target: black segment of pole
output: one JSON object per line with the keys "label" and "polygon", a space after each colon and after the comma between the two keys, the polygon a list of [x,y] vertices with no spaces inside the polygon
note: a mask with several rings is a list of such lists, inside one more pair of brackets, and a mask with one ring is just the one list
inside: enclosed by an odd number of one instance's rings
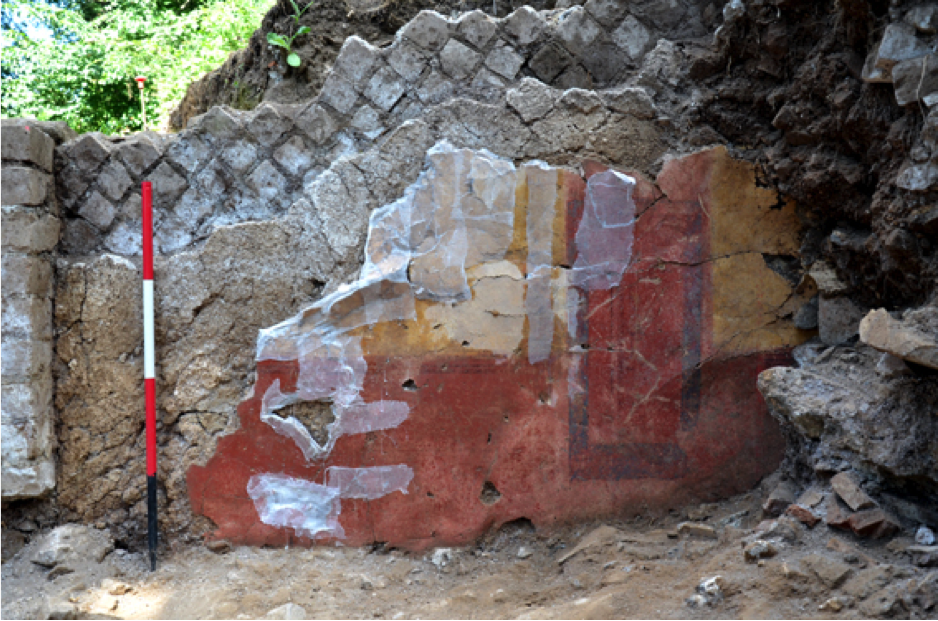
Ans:
{"label": "black segment of pole", "polygon": [[148,543],[151,571],[155,571],[156,567],[156,554],[158,542],[157,498],[157,484],[155,475],[151,475],[147,477],[148,499]]}

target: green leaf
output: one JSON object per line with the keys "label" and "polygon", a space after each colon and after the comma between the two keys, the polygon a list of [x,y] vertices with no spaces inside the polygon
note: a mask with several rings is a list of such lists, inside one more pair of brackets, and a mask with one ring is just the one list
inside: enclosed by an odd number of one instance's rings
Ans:
{"label": "green leaf", "polygon": [[290,66],[295,67],[299,67],[301,63],[300,57],[295,53],[291,52],[287,58],[287,62]]}
{"label": "green leaf", "polygon": [[282,36],[276,33],[272,32],[267,32],[267,40],[269,44],[282,47],[289,50],[289,44],[286,39]]}
{"label": "green leaf", "polygon": [[309,33],[312,30],[307,26],[303,26],[295,33],[294,37]]}

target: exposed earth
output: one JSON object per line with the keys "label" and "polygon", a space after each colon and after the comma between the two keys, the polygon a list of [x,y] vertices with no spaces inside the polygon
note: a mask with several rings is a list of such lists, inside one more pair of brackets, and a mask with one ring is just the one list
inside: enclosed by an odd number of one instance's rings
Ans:
{"label": "exposed earth", "polygon": [[657,519],[640,516],[614,523],[577,525],[554,533],[538,533],[527,523],[511,523],[469,548],[432,550],[421,556],[382,548],[271,549],[188,546],[162,550],[156,573],[147,572],[145,551],[117,549],[95,562],[104,549],[91,544],[84,560],[64,558],[50,569],[38,543],[24,548],[2,568],[3,618],[227,619],[242,618],[569,618],[934,618],[938,601],[938,571],[910,564],[909,537],[863,540],[820,522],[811,529],[791,517],[762,521],[767,488],[779,480],[774,474],[759,489],[721,503],[701,505]]}

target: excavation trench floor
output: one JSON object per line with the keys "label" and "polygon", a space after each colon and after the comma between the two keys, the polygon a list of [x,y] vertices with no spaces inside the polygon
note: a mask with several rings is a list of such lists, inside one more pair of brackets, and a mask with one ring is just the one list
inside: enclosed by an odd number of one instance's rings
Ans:
{"label": "excavation trench floor", "polygon": [[[528,524],[509,524],[473,547],[430,551],[417,555],[396,550],[339,548],[291,549],[232,548],[219,554],[197,545],[164,552],[156,572],[149,573],[142,553],[118,549],[101,562],[75,566],[70,573],[45,569],[26,559],[28,547],[2,566],[3,618],[49,618],[202,619],[262,618],[289,602],[301,607],[308,618],[423,618],[861,618],[911,614],[903,608],[895,584],[923,578],[928,571],[911,566],[899,550],[904,540],[865,542],[820,523],[811,530],[798,524],[790,541],[774,539],[777,554],[760,562],[747,562],[742,550],[762,518],[758,491],[725,502],[694,507],[658,520],[640,517],[627,521],[582,525],[550,533],[538,533]],[[688,605],[702,580],[722,575],[721,594],[710,604]],[[714,528],[717,539],[678,533],[679,523],[688,520]],[[821,608],[833,597],[845,607],[839,612]]]}

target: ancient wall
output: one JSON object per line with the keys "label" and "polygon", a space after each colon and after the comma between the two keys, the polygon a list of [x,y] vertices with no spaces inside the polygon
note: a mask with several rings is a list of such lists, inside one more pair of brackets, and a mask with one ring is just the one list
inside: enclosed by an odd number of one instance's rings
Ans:
{"label": "ancient wall", "polygon": [[755,386],[760,370],[790,362],[790,349],[813,335],[819,320],[796,322],[818,307],[816,278],[805,278],[804,213],[765,182],[757,167],[733,157],[713,132],[689,132],[674,112],[677,64],[690,64],[687,48],[655,37],[619,3],[591,2],[570,9],[538,12],[526,7],[498,20],[476,11],[453,18],[423,11],[381,49],[355,37],[347,39],[317,98],[298,104],[265,103],[250,112],[214,107],[176,135],[145,133],[123,138],[86,134],[55,149],[55,191],[61,206],[50,336],[56,429],[54,519],[108,525],[118,538],[134,539],[144,526],[142,343],[139,262],[140,181],[153,181],[156,205],[156,330],[162,529],[170,540],[206,534],[247,543],[388,541],[411,548],[468,541],[490,527],[525,516],[540,526],[650,508],[661,510],[746,489],[779,464],[785,445]]}
{"label": "ancient wall", "polygon": [[49,492],[55,486],[53,383],[51,368],[53,344],[52,296],[54,283],[52,252],[58,243],[60,222],[52,175],[54,140],[38,127],[4,120],[2,130],[2,355],[2,493],[3,501],[40,496]]}

